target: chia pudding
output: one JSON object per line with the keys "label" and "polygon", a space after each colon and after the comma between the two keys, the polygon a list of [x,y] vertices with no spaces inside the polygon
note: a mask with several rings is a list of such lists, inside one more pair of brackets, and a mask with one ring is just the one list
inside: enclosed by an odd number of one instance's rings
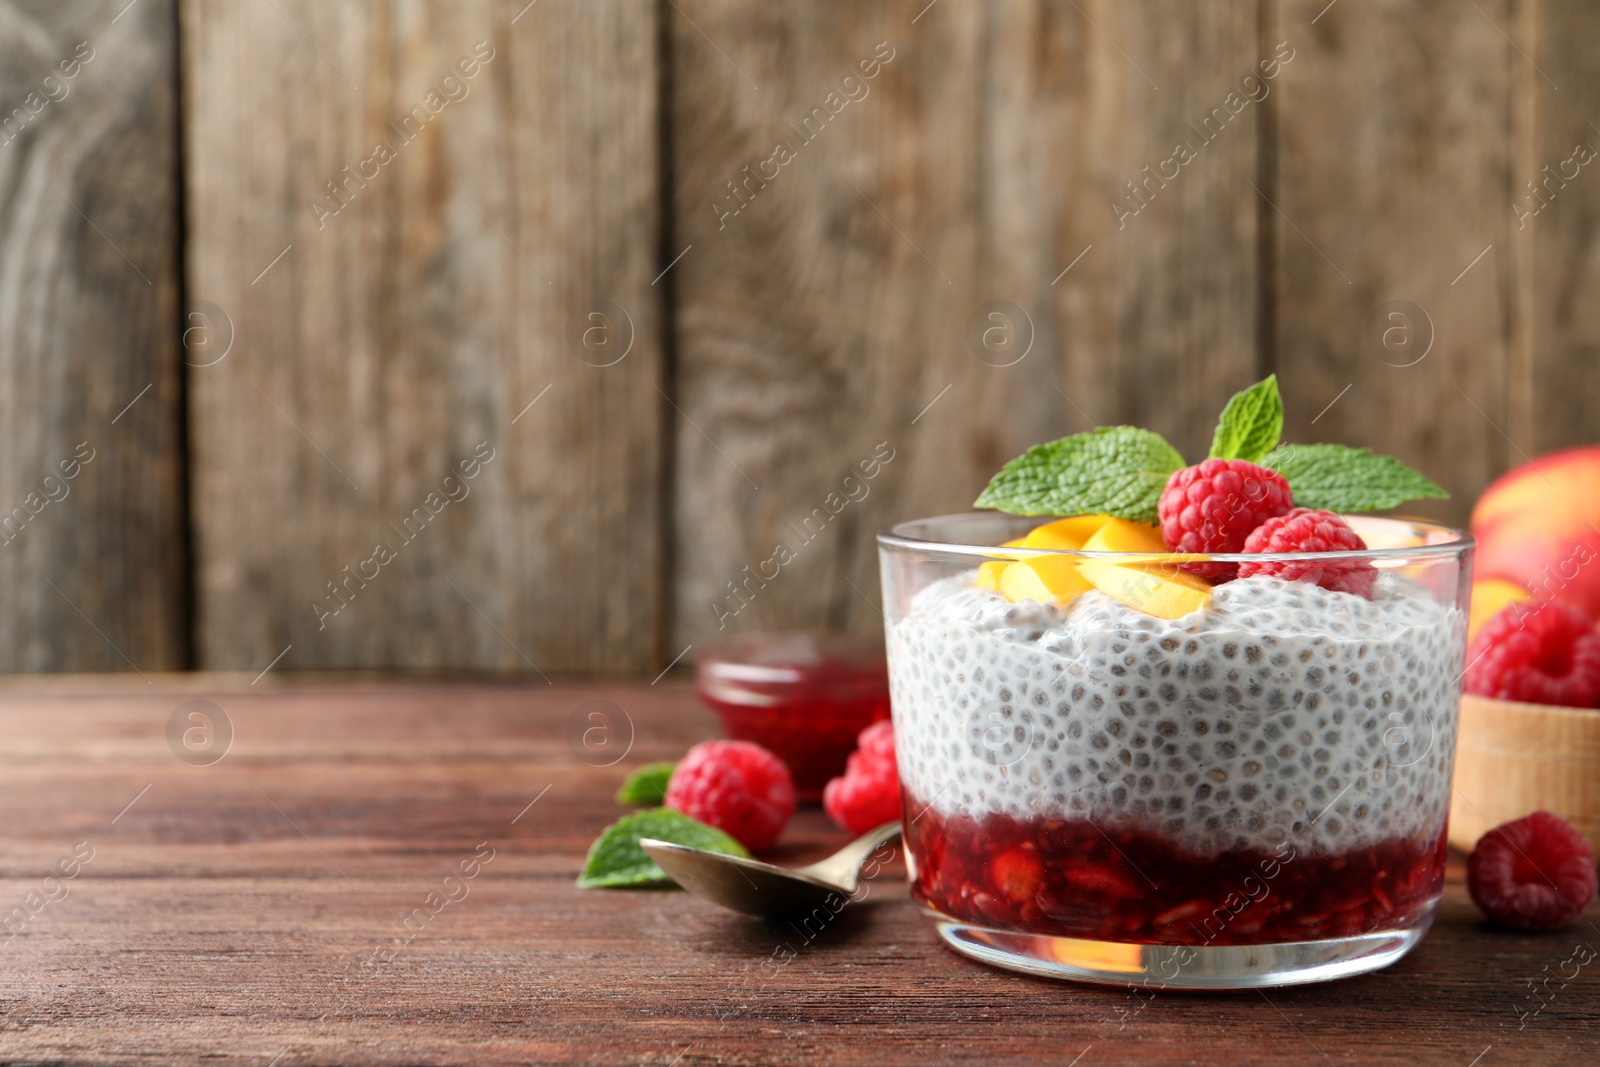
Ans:
{"label": "chia pudding", "polygon": [[1205,607],[1173,621],[1152,617],[1094,589],[1064,603],[1012,602],[965,572],[921,588],[887,632],[892,701],[915,897],[942,916],[995,928],[1143,944],[1252,944],[1321,940],[1426,925],[1441,891],[1465,618],[1416,582],[1386,569],[1369,598],[1264,575],[1221,583]]}

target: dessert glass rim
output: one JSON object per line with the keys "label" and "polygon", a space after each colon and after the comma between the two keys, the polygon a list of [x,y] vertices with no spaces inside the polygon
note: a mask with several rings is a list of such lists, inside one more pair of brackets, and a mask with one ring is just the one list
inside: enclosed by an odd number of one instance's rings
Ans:
{"label": "dessert glass rim", "polygon": [[983,559],[1020,559],[1053,556],[1119,560],[1135,563],[1178,563],[1199,561],[1241,562],[1284,561],[1321,561],[1342,559],[1393,560],[1411,563],[1458,556],[1475,546],[1475,539],[1467,531],[1431,520],[1405,516],[1351,515],[1358,523],[1383,522],[1407,526],[1422,532],[1443,536],[1443,540],[1414,545],[1321,552],[1209,553],[1094,551],[967,544],[917,535],[913,532],[964,520],[1035,520],[1042,525],[1059,516],[1018,516],[1003,512],[969,511],[902,521],[876,535],[879,546]]}

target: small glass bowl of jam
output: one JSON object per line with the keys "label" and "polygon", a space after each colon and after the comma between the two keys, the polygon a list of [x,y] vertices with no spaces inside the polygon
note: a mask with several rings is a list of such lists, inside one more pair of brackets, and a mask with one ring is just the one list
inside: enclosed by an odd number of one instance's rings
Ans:
{"label": "small glass bowl of jam", "polygon": [[728,738],[758,743],[783,759],[791,771],[799,801],[817,804],[828,780],[843,773],[859,733],[872,723],[889,718],[890,706],[886,656],[881,638],[792,632],[739,634],[704,646],[696,660],[697,694],[717,712]]}

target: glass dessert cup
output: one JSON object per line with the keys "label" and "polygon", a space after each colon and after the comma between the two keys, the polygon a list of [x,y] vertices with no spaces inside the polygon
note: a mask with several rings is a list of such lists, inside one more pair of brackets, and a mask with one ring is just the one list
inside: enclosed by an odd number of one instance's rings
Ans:
{"label": "glass dessert cup", "polygon": [[1045,556],[1129,566],[1134,589],[1173,571],[1173,557],[997,547],[1046,520],[982,513],[914,521],[880,535],[890,678],[912,892],[951,949],[987,963],[1042,976],[1154,988],[1250,988],[1311,982],[1373,971],[1399,959],[1427,933],[1441,894],[1473,542],[1455,529],[1410,520],[1347,517],[1370,547],[1358,552],[1207,557],[1212,561],[1337,561],[1378,571],[1371,598],[1261,574],[1216,585],[1204,607],[1175,619],[1157,618],[1093,588],[1064,603],[1009,598],[979,584],[980,563]]}
{"label": "glass dessert cup", "polygon": [[843,773],[862,729],[889,716],[889,686],[882,643],[858,636],[781,632],[738,635],[708,644],[696,658],[697,695],[717,713],[728,738],[759,743],[783,759],[792,772],[798,800],[804,803],[820,803],[827,781]]}

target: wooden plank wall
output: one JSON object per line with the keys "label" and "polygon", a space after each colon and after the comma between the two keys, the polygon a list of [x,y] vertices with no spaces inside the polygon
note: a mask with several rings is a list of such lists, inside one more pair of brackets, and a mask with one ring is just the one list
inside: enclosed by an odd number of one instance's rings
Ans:
{"label": "wooden plank wall", "polygon": [[[1483,484],[1523,456],[1599,437],[1588,408],[1600,385],[1600,314],[1595,309],[1600,180],[1589,165],[1532,199],[1526,186],[1600,138],[1599,16],[1578,0],[1272,1],[1198,9],[1180,0],[884,0],[856,5],[762,5],[743,0],[473,0],[361,5],[282,0],[157,0],[55,4],[0,2],[5,100],[20,100],[63,47],[105,35],[71,95],[0,152],[0,404],[10,446],[0,454],[0,500],[15,500],[93,428],[107,440],[63,504],[51,504],[0,558],[9,593],[0,669],[114,669],[181,666],[245,669],[373,668],[650,674],[720,633],[774,626],[876,627],[875,531],[901,518],[964,508],[998,464],[1033,441],[1119,421],[1151,425],[1197,456],[1228,393],[1272,370],[1284,383],[1291,438],[1353,442],[1400,454],[1451,488],[1456,499],[1419,510],[1459,521]],[[183,260],[178,264],[178,69],[182,67]],[[495,456],[469,482],[459,476],[483,441]],[[147,382],[153,387],[117,424],[109,421]]]}
{"label": "wooden plank wall", "polygon": [[[1571,444],[1600,440],[1596,403],[1600,395],[1600,215],[1600,129],[1600,59],[1593,45],[1600,33],[1600,7],[1577,0],[1547,0],[1523,15],[1520,32],[1527,61],[1518,61],[1518,151],[1511,194],[1525,215],[1515,233],[1520,260],[1516,346],[1517,370],[1511,390],[1517,401],[1509,433],[1520,448],[1534,454]],[[1577,166],[1579,143],[1591,148],[1590,162]]]}
{"label": "wooden plank wall", "polygon": [[172,0],[148,0],[125,11],[126,0],[86,0],[73,4],[0,2],[0,426],[5,427],[0,459],[0,671],[178,669],[187,663],[187,594],[179,342],[179,168],[177,150],[177,24]]}
{"label": "wooden plank wall", "polygon": [[1274,10],[1276,35],[1297,51],[1280,80],[1272,197],[1277,215],[1273,241],[1271,358],[1285,386],[1288,433],[1293,439],[1341,441],[1401,456],[1434,475],[1455,499],[1414,504],[1408,510],[1458,521],[1487,480],[1518,460],[1509,445],[1513,302],[1511,238],[1517,224],[1507,202],[1514,171],[1513,87],[1525,62],[1503,36],[1514,29],[1510,2],[1478,0],[1477,10],[1443,1],[1421,5],[1401,0],[1327,7],[1327,0],[1286,0]]}
{"label": "wooden plank wall", "polygon": [[[662,310],[659,287],[657,44],[653,8],[634,1],[530,5],[471,0],[418,4],[331,5],[310,0],[184,1],[190,286],[231,316],[236,340],[227,359],[191,374],[199,663],[210,668],[262,670],[285,649],[284,668],[445,668],[523,673],[643,668],[660,657]],[[607,325],[581,314],[594,301],[624,309],[615,329],[623,360],[575,343]]]}
{"label": "wooden plank wall", "polygon": [[[1254,10],[1201,11],[1186,3],[1080,5],[898,3],[782,12],[736,0],[680,2],[666,21],[673,42],[674,228],[690,251],[676,269],[678,397],[674,651],[736,628],[788,626],[869,628],[878,624],[875,531],[908,516],[964,510],[1000,463],[1036,440],[1129,420],[1158,427],[1191,452],[1204,450],[1221,399],[1257,372],[1257,209],[1240,191],[1257,172],[1259,111],[1238,117],[1194,169],[1120,223],[1109,205],[1170,151],[1173,130],[1226,95],[1233,72],[1248,73],[1257,60]],[[1024,355],[971,347],[971,322],[983,333],[994,302],[1034,344]],[[783,145],[796,155],[769,183],[745,177]],[[870,483],[859,474],[881,443],[895,456]],[[832,93],[845,102],[834,118],[801,125]],[[827,523],[830,492],[848,502],[853,465],[858,496]]]}

